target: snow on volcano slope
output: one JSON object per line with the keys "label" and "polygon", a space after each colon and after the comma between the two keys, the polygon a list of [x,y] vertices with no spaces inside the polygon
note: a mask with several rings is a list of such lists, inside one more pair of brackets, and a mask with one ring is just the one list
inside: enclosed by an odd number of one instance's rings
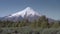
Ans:
{"label": "snow on volcano slope", "polygon": [[[40,14],[33,10],[32,8],[28,7],[23,10],[10,15],[4,17],[0,19],[0,20],[4,20],[15,21],[20,21],[26,19],[28,19],[30,21],[37,20],[39,17],[44,16]],[[47,17],[49,22],[51,22],[56,21],[52,19]]]}
{"label": "snow on volcano slope", "polygon": [[13,14],[10,16],[7,17],[12,17],[16,16],[17,17],[22,16],[24,19],[25,15],[26,17],[31,16],[36,16],[34,15],[40,16],[40,14],[39,14],[32,9],[33,8],[27,7],[27,8],[23,10]]}
{"label": "snow on volcano slope", "polygon": [[4,17],[4,19],[17,21],[19,20],[26,19],[33,20],[39,18],[41,15],[32,9],[33,8],[28,7],[27,8],[23,10],[16,13],[10,15],[6,17]]}

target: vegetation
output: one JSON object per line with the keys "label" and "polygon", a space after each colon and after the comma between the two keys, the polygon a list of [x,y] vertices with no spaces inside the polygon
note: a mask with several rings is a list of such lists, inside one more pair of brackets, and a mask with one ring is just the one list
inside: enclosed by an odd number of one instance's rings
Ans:
{"label": "vegetation", "polygon": [[[38,20],[35,20],[36,21],[30,22],[28,21],[28,19],[26,19],[22,21],[18,21],[18,22],[12,22],[12,21],[9,21],[7,20],[7,21],[2,21],[0,20],[0,32],[1,34],[5,34],[6,33],[6,34],[15,34],[15,33],[21,33],[21,34],[57,34],[57,33],[59,34],[60,33],[60,29],[59,28],[60,28],[60,21],[52,22],[51,23],[48,22],[48,19],[45,16],[41,16]],[[3,30],[6,30],[6,31]],[[5,33],[2,32],[5,32]],[[7,33],[6,32],[7,31]],[[9,31],[10,31],[10,32]],[[11,32],[12,31],[12,32]]]}
{"label": "vegetation", "polygon": [[6,20],[8,21],[0,21],[0,27],[23,27],[27,26],[33,28],[39,28],[37,27],[44,28],[56,28],[60,27],[60,21],[48,23],[48,19],[44,16],[41,16],[39,19],[32,22],[29,22],[28,19],[26,19],[22,21],[14,22]]}

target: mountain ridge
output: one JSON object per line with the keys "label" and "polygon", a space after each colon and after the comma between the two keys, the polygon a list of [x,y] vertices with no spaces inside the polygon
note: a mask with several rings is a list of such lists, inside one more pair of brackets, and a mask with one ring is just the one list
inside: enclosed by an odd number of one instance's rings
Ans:
{"label": "mountain ridge", "polygon": [[10,16],[7,17],[17,16],[22,15],[20,16],[24,17],[24,15],[29,16],[30,15],[34,16],[35,14],[39,16],[41,15],[39,14],[31,8],[29,7],[28,7],[23,10],[13,14]]}
{"label": "mountain ridge", "polygon": [[35,11],[30,7],[25,8],[24,10],[14,13],[3,18],[3,20],[8,20],[17,21],[25,19],[29,19],[27,20],[32,21],[39,18],[41,15]]}
{"label": "mountain ridge", "polygon": [[[38,13],[36,12],[38,11],[34,11],[31,7],[28,7],[23,10],[12,14],[4,17],[1,19],[4,20],[15,21],[19,21],[24,19],[28,19],[29,21],[33,21],[38,19],[42,16],[44,16]],[[53,19],[46,17],[48,18],[50,22],[55,21]]]}

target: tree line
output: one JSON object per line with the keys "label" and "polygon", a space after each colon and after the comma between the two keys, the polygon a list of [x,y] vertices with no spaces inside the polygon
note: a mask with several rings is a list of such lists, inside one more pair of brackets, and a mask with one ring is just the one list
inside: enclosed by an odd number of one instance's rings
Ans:
{"label": "tree line", "polygon": [[45,17],[47,16],[41,16],[38,20],[34,20],[33,22],[28,21],[28,19],[24,19],[26,20],[16,22],[10,21],[6,20],[8,21],[1,21],[0,19],[0,27],[23,27],[27,26],[33,28],[39,28],[37,27],[44,28],[56,28],[60,27],[60,21],[57,21],[49,23],[48,18]]}

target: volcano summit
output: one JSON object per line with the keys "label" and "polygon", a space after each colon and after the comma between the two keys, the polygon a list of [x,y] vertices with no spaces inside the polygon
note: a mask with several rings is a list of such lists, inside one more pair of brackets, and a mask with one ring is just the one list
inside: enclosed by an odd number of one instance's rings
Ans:
{"label": "volcano summit", "polygon": [[3,18],[3,20],[8,20],[17,21],[25,19],[27,19],[31,21],[37,19],[41,16],[38,12],[37,14],[37,11],[34,11],[31,7],[28,7],[23,10],[16,13],[10,15]]}

